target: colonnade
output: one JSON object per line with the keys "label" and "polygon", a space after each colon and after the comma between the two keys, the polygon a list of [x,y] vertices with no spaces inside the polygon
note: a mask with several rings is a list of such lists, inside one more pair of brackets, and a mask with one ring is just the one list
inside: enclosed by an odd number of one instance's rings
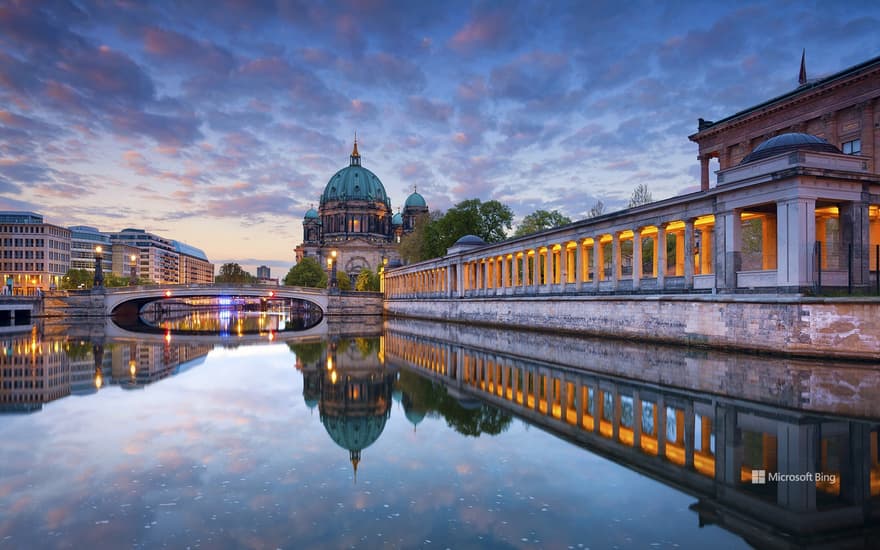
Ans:
{"label": "colonnade", "polygon": [[385,288],[387,297],[451,297],[618,291],[661,291],[665,289],[703,289],[712,287],[713,263],[714,216],[707,215],[657,224],[580,234],[545,235],[485,247],[454,257],[420,263],[417,270],[405,268],[386,274]]}

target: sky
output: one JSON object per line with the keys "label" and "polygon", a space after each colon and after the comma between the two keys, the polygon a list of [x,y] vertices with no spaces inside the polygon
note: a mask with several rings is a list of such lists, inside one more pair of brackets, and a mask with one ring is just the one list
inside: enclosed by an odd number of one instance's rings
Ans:
{"label": "sky", "polygon": [[265,263],[280,277],[294,264],[294,247],[302,241],[302,217],[335,172],[348,165],[355,131],[364,166],[381,178],[396,212],[415,187],[433,210],[444,210],[465,199],[497,200],[510,206],[518,219],[537,209],[557,210],[578,220],[600,199],[609,211],[624,208],[634,187],[645,183],[656,200],[699,189],[697,146],[688,140],[701,117],[714,121],[796,88],[802,50],[809,78],[821,78],[880,54],[880,3],[873,1],[828,2],[623,2],[581,1],[421,2],[382,0],[317,1],[313,0],[57,1],[0,0],[0,210],[33,210],[58,225],[92,225],[105,232],[138,227],[203,249],[214,264],[236,262],[252,272]]}

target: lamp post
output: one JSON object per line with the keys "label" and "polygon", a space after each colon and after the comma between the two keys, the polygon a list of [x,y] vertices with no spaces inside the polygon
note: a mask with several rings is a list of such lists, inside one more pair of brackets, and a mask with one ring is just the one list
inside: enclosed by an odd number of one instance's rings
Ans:
{"label": "lamp post", "polygon": [[337,273],[337,251],[332,249],[330,253],[331,257],[327,260],[331,271],[330,276],[330,288],[334,289],[338,288]]}
{"label": "lamp post", "polygon": [[94,287],[97,288],[103,287],[104,277],[102,267],[103,253],[103,249],[100,245],[95,247],[95,268],[93,284]]}
{"label": "lamp post", "polygon": [[134,287],[137,283],[136,267],[137,255],[133,254],[130,257],[130,285]]}

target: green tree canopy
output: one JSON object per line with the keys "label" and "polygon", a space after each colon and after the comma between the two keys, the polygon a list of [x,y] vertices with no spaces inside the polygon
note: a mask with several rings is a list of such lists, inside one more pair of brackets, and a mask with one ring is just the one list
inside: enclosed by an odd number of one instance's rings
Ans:
{"label": "green tree canopy", "polygon": [[63,278],[61,284],[61,289],[79,289],[81,284],[83,288],[91,288],[93,284],[94,273],[90,271],[82,269],[69,269]]}
{"label": "green tree canopy", "polygon": [[440,218],[442,213],[433,212],[430,214],[420,214],[415,218],[413,230],[408,233],[403,235],[399,244],[398,250],[402,259],[406,263],[411,263],[420,261],[428,258],[424,254],[426,230],[427,225]]}
{"label": "green tree canopy", "polygon": [[631,208],[653,202],[652,195],[646,184],[639,184],[633,191],[629,202],[628,207]]}
{"label": "green tree canopy", "polygon": [[219,273],[215,278],[215,283],[251,283],[257,281],[254,276],[242,269],[240,265],[236,263],[225,263],[220,268]]}
{"label": "green tree canopy", "polygon": [[346,272],[338,269],[336,274],[337,280],[337,287],[342,291],[350,291],[352,286],[350,276]]}
{"label": "green tree canopy", "polygon": [[563,226],[571,223],[571,219],[556,210],[550,211],[540,209],[526,216],[518,226],[513,236],[517,237],[527,235],[548,229]]}
{"label": "green tree canopy", "polygon": [[366,267],[359,272],[355,285],[355,290],[360,291],[369,291],[378,292],[380,288],[380,282],[379,275]]}
{"label": "green tree canopy", "polygon": [[309,257],[305,257],[289,270],[283,281],[286,286],[298,286],[318,288],[325,288],[327,284],[327,276],[323,268],[314,258]]}
{"label": "green tree canopy", "polygon": [[470,234],[478,236],[488,243],[494,243],[504,240],[507,236],[506,231],[512,227],[513,213],[509,207],[495,200],[482,202],[478,199],[469,199],[461,202],[441,216],[426,225],[424,232],[421,260],[439,257],[445,254],[447,249],[463,236]]}

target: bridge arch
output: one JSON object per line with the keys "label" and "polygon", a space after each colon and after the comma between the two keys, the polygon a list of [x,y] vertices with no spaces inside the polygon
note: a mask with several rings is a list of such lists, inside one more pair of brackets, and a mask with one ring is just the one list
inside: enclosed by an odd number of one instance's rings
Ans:
{"label": "bridge arch", "polygon": [[189,285],[170,285],[106,288],[104,295],[104,313],[110,317],[117,309],[126,304],[137,304],[139,309],[143,305],[150,302],[167,298],[187,298],[233,296],[261,298],[278,298],[299,299],[312,303],[321,309],[322,313],[326,316],[328,307],[328,296],[326,290],[300,287],[271,287],[263,285],[200,285],[193,284]]}

